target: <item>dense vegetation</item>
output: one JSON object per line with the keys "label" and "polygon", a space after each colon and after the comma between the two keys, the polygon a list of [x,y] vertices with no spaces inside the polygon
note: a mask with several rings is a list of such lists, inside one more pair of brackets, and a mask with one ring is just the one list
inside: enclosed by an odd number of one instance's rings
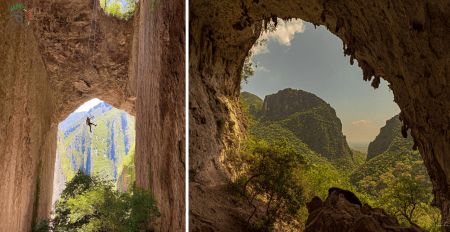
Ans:
{"label": "dense vegetation", "polygon": [[90,176],[79,170],[73,178],[68,183],[55,207],[54,219],[44,220],[39,224],[34,227],[33,231],[131,231],[138,231],[145,230],[147,225],[162,215],[156,207],[157,202],[151,196],[150,191],[137,187],[133,186],[125,192],[115,191],[113,181],[103,179],[95,175]]}
{"label": "dense vegetation", "polygon": [[[417,225],[429,231],[440,231],[439,222],[440,213],[438,209],[431,206],[432,196],[432,190],[431,183],[419,152],[412,150],[413,142],[410,134],[406,140],[401,133],[401,124],[396,116],[389,120],[369,147],[371,157],[366,159],[366,154],[349,148],[341,131],[342,127],[333,110],[329,105],[311,95],[305,96],[300,92],[290,90],[283,95],[277,94],[266,96],[264,101],[249,92],[241,95],[243,102],[241,108],[249,121],[249,133],[255,137],[257,142],[249,143],[255,146],[270,146],[266,144],[277,143],[281,139],[300,156],[304,156],[310,165],[299,165],[303,167],[292,180],[299,181],[290,185],[300,189],[303,199],[309,200],[318,195],[323,201],[328,195],[328,188],[335,187],[350,190],[358,196],[363,204],[367,203],[373,207],[379,207],[384,209],[390,214],[397,216],[400,224],[404,226]],[[308,216],[307,209],[303,206],[296,212],[289,215],[297,222],[296,228],[301,230]],[[247,181],[250,176],[252,165],[258,165],[256,160],[243,158],[244,165],[238,163],[237,170],[244,169],[241,175],[247,175]],[[255,148],[247,145],[248,140],[241,145],[241,149],[248,149],[251,153]],[[252,111],[258,103],[261,110]],[[263,202],[268,200],[255,197]],[[249,151],[238,151],[243,154]],[[280,218],[279,223],[284,224]],[[237,183],[242,180],[238,178]],[[240,155],[246,157],[249,155]]]}
{"label": "dense vegetation", "polygon": [[[305,158],[301,155],[283,138],[282,140],[275,140],[268,144],[264,140],[250,139],[245,142],[240,152],[230,154],[229,158],[235,167],[237,167],[238,176],[235,182],[235,186],[241,196],[255,209],[247,220],[248,223],[258,209],[254,203],[258,200],[264,202],[265,212],[265,217],[260,219],[259,229],[266,231],[272,230],[276,221],[280,220],[294,222],[293,215],[296,215],[300,208],[305,202],[305,200],[302,195],[302,187],[300,179],[302,170],[306,164]],[[293,222],[291,226],[296,226]]]}

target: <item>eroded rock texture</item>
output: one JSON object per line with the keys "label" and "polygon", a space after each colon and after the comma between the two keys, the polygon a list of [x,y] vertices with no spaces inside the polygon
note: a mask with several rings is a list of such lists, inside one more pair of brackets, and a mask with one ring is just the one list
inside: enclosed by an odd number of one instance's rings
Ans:
{"label": "eroded rock texture", "polygon": [[[450,215],[450,162],[447,157],[450,150],[450,93],[449,89],[450,69],[449,41],[450,31],[450,3],[446,1],[417,0],[413,1],[368,0],[358,1],[303,0],[285,1],[262,0],[226,1],[192,0],[190,4],[190,60],[189,64],[190,84],[189,96],[190,118],[190,172],[202,177],[201,183],[213,186],[227,179],[227,171],[219,158],[224,155],[224,133],[220,131],[214,119],[226,116],[228,112],[219,110],[215,105],[212,95],[230,95],[236,102],[239,98],[240,72],[246,55],[258,37],[262,24],[262,19],[266,22],[270,20],[299,18],[317,25],[323,25],[343,41],[344,54],[349,55],[351,65],[356,59],[363,72],[363,80],[372,81],[372,86],[377,88],[381,77],[389,82],[389,86],[393,91],[395,101],[401,109],[400,118],[411,132],[423,158],[434,187],[435,199],[434,203],[441,209],[444,223]],[[256,33],[251,32],[254,24]]]}
{"label": "eroded rock texture", "polygon": [[[26,1],[21,3],[33,11],[33,19],[27,31],[10,23],[8,10],[18,2],[7,0],[0,2],[1,45],[0,56],[0,114],[0,180],[0,224],[3,231],[30,231],[35,222],[50,216],[54,167],[58,124],[83,103],[92,98],[98,98],[116,107],[136,116],[136,162],[146,162],[139,166],[137,175],[138,185],[148,187],[149,180],[153,182],[152,191],[159,204],[160,210],[165,216],[158,230],[181,231],[184,226],[183,214],[184,210],[184,161],[179,157],[184,157],[184,77],[184,37],[184,2],[178,0],[164,1],[150,19],[148,1],[142,1],[143,6],[136,5],[135,20],[125,21],[106,15],[96,4],[97,16],[91,14],[95,1],[87,0]],[[151,161],[153,175],[149,176]],[[92,17],[96,19],[96,23],[91,24]],[[161,185],[161,173],[165,174]],[[95,57],[92,52],[95,43]],[[149,152],[148,147],[156,152]]]}
{"label": "eroded rock texture", "polygon": [[307,204],[309,216],[306,222],[305,232],[325,231],[341,232],[385,232],[389,231],[393,232],[397,231],[408,232],[425,232],[425,230],[414,226],[406,227],[401,227],[398,222],[396,216],[388,215],[383,209],[377,208],[373,209],[367,204],[362,207],[359,205],[350,203],[345,196],[337,191],[333,191],[324,202],[319,197],[315,197]]}

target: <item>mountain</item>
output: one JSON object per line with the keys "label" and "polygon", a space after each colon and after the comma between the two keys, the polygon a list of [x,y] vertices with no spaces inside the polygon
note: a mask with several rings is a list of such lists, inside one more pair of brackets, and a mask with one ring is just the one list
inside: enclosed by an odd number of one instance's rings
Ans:
{"label": "mountain", "polygon": [[[118,175],[117,170],[128,153],[135,141],[134,118],[125,112],[114,108],[109,104],[102,102],[87,112],[83,115],[78,114],[74,116],[70,115],[67,119],[75,120],[65,129],[61,129],[59,133],[61,133],[64,141],[59,148],[63,150],[62,160],[63,168],[68,180],[72,177],[75,172],[79,169],[83,170],[86,174],[97,173],[101,176],[117,180]],[[98,126],[92,126],[92,133],[89,132],[89,126],[87,126],[85,120],[88,115],[94,118],[90,121]]]}
{"label": "mountain", "polygon": [[[412,165],[418,161],[423,161],[419,151],[412,150],[412,148],[414,143],[412,137],[409,133],[407,138],[403,138],[401,131],[401,123],[398,119],[398,115],[397,115],[387,121],[385,126],[381,128],[379,134],[371,144],[370,142],[368,156],[366,162],[356,169],[350,176],[351,182],[355,184],[362,180],[365,177],[369,177],[376,182],[382,174],[394,169],[399,162],[406,165]],[[368,158],[370,154],[371,158]]]}
{"label": "mountain", "polygon": [[[402,136],[401,133],[401,128],[402,124],[400,120],[399,119],[399,115],[397,115],[386,121],[386,125],[380,129],[380,132],[375,139],[375,140],[370,143],[368,147],[367,161],[381,154],[388,149],[393,140],[397,137]],[[411,136],[408,137],[411,138]]]}
{"label": "mountain", "polygon": [[[255,118],[256,124],[250,128],[250,133],[258,138],[270,141],[284,137],[295,147],[297,151],[305,155],[310,163],[327,164],[331,164],[337,168],[353,168],[358,164],[353,157],[353,152],[349,147],[345,137],[342,132],[342,124],[335,111],[330,105],[315,95],[304,91],[287,88],[283,90],[278,91],[278,93],[265,96],[264,102],[255,100],[255,95],[248,93],[242,94],[242,99],[244,103],[244,107],[249,107],[251,113]],[[258,112],[252,111],[252,108],[256,109],[261,108]],[[360,161],[361,154],[359,152],[357,161]]]}
{"label": "mountain", "polygon": [[60,130],[66,130],[67,128],[68,127],[77,120],[85,116],[88,113],[85,111],[81,112],[75,112],[69,115],[64,121],[59,124]]}
{"label": "mountain", "polygon": [[248,92],[244,91],[245,92],[241,92],[241,98],[245,101],[244,104],[244,109],[248,111],[252,114],[255,115],[259,113],[257,112],[261,112],[263,104],[263,100],[256,95],[252,94]]}

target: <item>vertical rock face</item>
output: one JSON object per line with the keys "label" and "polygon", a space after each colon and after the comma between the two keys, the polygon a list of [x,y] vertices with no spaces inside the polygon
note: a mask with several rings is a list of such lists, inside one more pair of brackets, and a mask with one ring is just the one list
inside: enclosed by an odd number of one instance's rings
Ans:
{"label": "vertical rock face", "polygon": [[[165,217],[160,230],[181,231],[184,226],[184,79],[184,1],[164,1],[150,18],[148,2],[142,0],[143,7],[137,6],[135,20],[125,21],[105,15],[97,3],[97,16],[91,16],[94,2],[90,0],[21,2],[27,8],[31,8],[34,15],[27,31],[22,31],[23,27],[12,25],[9,20],[9,15],[0,18],[0,47],[0,167],[2,171],[0,175],[0,223],[2,231],[30,231],[34,222],[50,217],[58,124],[87,100],[98,98],[116,107],[136,116],[137,141],[136,150],[142,151],[136,157],[140,173],[136,173],[140,186],[149,187],[149,180],[153,181],[152,190]],[[18,2],[9,0],[0,2],[0,12],[6,12]],[[96,17],[98,24],[92,26],[92,34],[89,42],[91,18]],[[95,43],[94,64],[92,68],[92,49]],[[137,100],[141,109],[137,114],[135,106]],[[150,156],[152,156],[152,170],[150,175]]]}
{"label": "vertical rock face", "polygon": [[[212,158],[221,152],[223,135],[217,129],[217,125],[203,122],[201,115],[215,115],[220,118],[222,114],[210,106],[214,100],[208,97],[209,93],[228,95],[239,100],[240,74],[247,53],[258,37],[263,20],[300,18],[313,24],[326,26],[330,32],[342,39],[344,54],[349,56],[352,65],[355,58],[363,71],[363,80],[372,81],[372,87],[378,87],[381,77],[387,81],[394,94],[394,99],[401,109],[400,120],[409,128],[426,166],[434,187],[435,203],[441,210],[444,221],[450,216],[450,162],[447,154],[450,149],[450,116],[449,68],[450,60],[448,39],[450,35],[450,6],[447,1],[429,1],[425,0],[407,1],[350,0],[343,3],[332,1],[299,0],[286,2],[270,0],[246,1],[241,2],[194,0],[190,2],[190,72],[190,156],[196,163],[191,165],[218,166]],[[211,182],[215,182],[215,174],[210,174]],[[252,25],[255,25],[256,33],[252,33]],[[215,173],[224,172],[218,169]],[[219,139],[211,140],[212,136]]]}
{"label": "vertical rock face", "polygon": [[62,134],[59,133],[57,137],[57,142],[58,144],[56,152],[56,156],[55,163],[54,172],[53,179],[54,177],[53,184],[53,188],[52,199],[51,203],[53,209],[53,206],[60,196],[65,187],[66,177],[66,176],[63,169],[62,160],[62,154],[65,149]]}
{"label": "vertical rock face", "polygon": [[399,120],[399,115],[397,115],[392,118],[386,121],[386,125],[380,129],[380,133],[377,136],[374,141],[370,142],[368,148],[367,161],[381,154],[389,148],[389,146],[394,139],[396,137],[400,135],[401,122]]}
{"label": "vertical rock face", "polygon": [[158,202],[159,209],[165,216],[161,218],[162,225],[155,229],[159,231],[184,231],[185,225],[185,142],[185,38],[184,30],[185,26],[184,20],[185,2],[177,0],[168,0],[161,3],[154,13],[150,13],[149,7],[149,1],[141,1],[140,14],[135,16],[135,22],[139,25],[135,31],[133,46],[132,69],[135,74],[134,78],[137,96],[136,105],[136,153],[135,157],[136,177],[136,185],[151,189],[153,196]]}

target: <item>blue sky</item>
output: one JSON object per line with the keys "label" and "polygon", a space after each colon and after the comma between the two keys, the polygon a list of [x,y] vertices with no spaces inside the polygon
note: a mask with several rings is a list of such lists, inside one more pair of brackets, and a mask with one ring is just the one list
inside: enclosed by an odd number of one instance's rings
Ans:
{"label": "blue sky", "polygon": [[336,36],[331,33],[323,26],[315,28],[312,24],[298,20],[279,24],[276,31],[262,36],[270,40],[262,46],[253,48],[254,55],[252,59],[255,71],[254,76],[250,77],[248,84],[242,83],[242,90],[258,95],[263,100],[265,95],[275,93],[282,89],[288,88],[299,89],[313,93],[327,102],[336,110],[337,115],[342,121],[344,134],[349,142],[365,142],[372,141],[379,132],[380,128],[385,125],[385,121],[401,111],[393,100],[393,95],[387,86],[387,82],[382,80],[379,88],[374,90],[370,82],[363,81],[362,71],[355,60],[354,66],[350,65],[350,57],[344,57],[342,41]]}
{"label": "blue sky", "polygon": [[86,111],[86,112],[91,108],[104,101],[102,101],[97,98],[93,98],[95,99],[92,99],[86,102],[76,110],[74,111],[77,112],[81,112]]}

